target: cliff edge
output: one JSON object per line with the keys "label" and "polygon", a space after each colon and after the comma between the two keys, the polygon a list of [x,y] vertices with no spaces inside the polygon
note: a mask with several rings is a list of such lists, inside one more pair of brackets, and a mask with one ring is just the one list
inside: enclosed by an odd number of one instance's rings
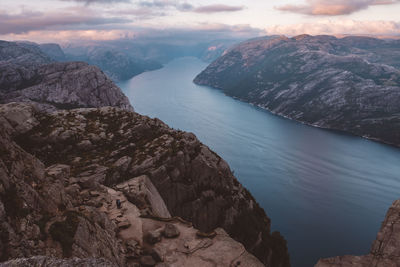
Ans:
{"label": "cliff edge", "polygon": [[[226,266],[226,260],[242,262],[242,266],[257,266],[262,263],[247,253],[246,249],[267,266],[290,266],[285,240],[277,233],[270,233],[270,220],[247,190],[243,188],[233,175],[226,162],[198,141],[193,134],[173,130],[159,120],[150,118],[125,110],[110,107],[87,109],[63,110],[50,113],[39,111],[31,104],[11,103],[0,106],[1,135],[2,149],[0,167],[1,223],[1,261],[38,255],[51,255],[59,258],[75,256],[81,258],[100,257],[118,265],[139,262],[150,255],[154,261],[154,243],[161,247],[159,253],[165,262],[186,259],[182,255],[194,255],[193,262],[207,259],[215,261],[217,266]],[[154,242],[165,229],[167,223],[173,224],[179,231],[186,242],[169,240]],[[122,201],[123,209],[119,210],[115,206],[116,198]],[[190,261],[182,261],[183,266],[197,266],[203,264],[190,265]]]}
{"label": "cliff edge", "polygon": [[395,267],[400,266],[400,200],[396,200],[389,209],[378,233],[376,239],[373,243],[369,254],[362,256],[343,256],[319,260],[315,267],[363,267],[367,266],[382,267]]}

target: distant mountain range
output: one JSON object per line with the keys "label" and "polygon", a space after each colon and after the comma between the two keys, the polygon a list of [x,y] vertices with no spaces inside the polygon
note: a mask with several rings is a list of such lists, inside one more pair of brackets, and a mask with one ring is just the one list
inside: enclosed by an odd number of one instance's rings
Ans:
{"label": "distant mountain range", "polygon": [[161,68],[162,64],[153,60],[147,60],[135,57],[120,49],[98,46],[90,46],[88,47],[81,47],[73,49],[66,49],[67,53],[66,58],[71,61],[83,61],[96,66],[103,70],[109,77],[115,81],[126,80],[144,72]]}
{"label": "distant mountain range", "polygon": [[84,61],[88,63],[99,67],[111,78],[116,81],[125,80],[129,79],[143,72],[157,69],[162,67],[162,65],[176,58],[190,56],[199,58],[207,62],[211,62],[220,56],[231,46],[239,41],[238,40],[224,40],[208,41],[203,43],[193,44],[157,43],[141,42],[137,42],[130,40],[120,40],[87,44],[70,45],[63,47],[67,60],[72,61]]}
{"label": "distant mountain range", "polygon": [[319,127],[339,130],[400,146],[400,40],[384,40],[365,37],[347,37],[340,39],[330,36],[316,36],[302,35],[291,38],[284,37],[260,38],[243,42],[228,50],[195,78],[194,82],[223,90],[226,94],[254,104],[280,115]]}

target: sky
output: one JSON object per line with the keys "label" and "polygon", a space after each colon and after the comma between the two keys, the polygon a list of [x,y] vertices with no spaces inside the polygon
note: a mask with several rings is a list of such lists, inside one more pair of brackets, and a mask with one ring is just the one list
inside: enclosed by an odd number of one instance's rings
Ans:
{"label": "sky", "polygon": [[400,0],[245,0],[91,0],[0,0],[0,39],[9,40],[29,40],[39,42],[57,42],[62,43],[86,40],[110,40],[127,38],[131,39],[158,36],[190,35],[205,36],[209,38],[228,38],[232,37],[247,38],[265,35],[285,35],[292,36],[301,34],[360,35],[372,35],[384,37],[395,36],[400,36]]}

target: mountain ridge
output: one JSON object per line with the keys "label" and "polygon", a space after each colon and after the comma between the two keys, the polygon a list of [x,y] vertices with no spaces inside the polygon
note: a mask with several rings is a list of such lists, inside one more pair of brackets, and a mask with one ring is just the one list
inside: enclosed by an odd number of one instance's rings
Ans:
{"label": "mountain ridge", "polygon": [[390,61],[383,65],[380,61],[385,61],[387,52],[374,52],[384,44],[395,51],[400,43],[396,41],[387,41],[369,38],[366,47],[360,48],[360,39],[364,40],[367,37],[348,37],[341,39],[331,36],[313,36],[303,35],[293,38],[281,37],[265,40],[255,40],[241,43],[231,49],[221,57],[212,63],[194,79],[195,83],[220,89],[228,95],[233,96],[266,109],[276,114],[318,127],[338,130],[399,146],[400,142],[400,136],[393,130],[400,126],[399,109],[396,104],[400,97],[400,72],[397,68],[397,60]]}

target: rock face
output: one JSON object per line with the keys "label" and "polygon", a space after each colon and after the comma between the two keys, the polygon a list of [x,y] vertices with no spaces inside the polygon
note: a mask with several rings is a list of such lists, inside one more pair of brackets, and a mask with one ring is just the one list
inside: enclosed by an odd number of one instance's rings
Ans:
{"label": "rock face", "polygon": [[1,81],[6,78],[8,78],[4,74],[8,67],[23,67],[27,69],[48,63],[50,63],[52,60],[36,46],[29,46],[13,42],[1,41],[0,39],[0,67]]}
{"label": "rock face", "polygon": [[49,267],[53,266],[66,267],[74,266],[89,267],[103,267],[118,266],[110,262],[102,259],[91,258],[81,259],[77,258],[65,259],[59,259],[50,257],[42,256],[36,256],[29,258],[22,258],[11,260],[7,262],[2,263],[1,266],[6,267],[17,267],[15,266],[24,267],[30,267],[34,266]]}
{"label": "rock face", "polygon": [[[270,223],[269,219],[250,194],[236,180],[225,161],[199,142],[193,134],[172,130],[160,121],[139,115],[133,112],[111,107],[57,111],[53,113],[45,113],[28,104],[11,103],[0,106],[0,158],[0,261],[19,258],[30,258],[37,255],[51,255],[55,257],[102,258],[116,265],[128,265],[144,261],[150,263],[149,256],[156,262],[162,260],[169,266],[199,266],[203,265],[226,266],[240,262],[240,266],[262,266],[258,260],[246,251],[252,253],[267,266],[290,266],[286,243],[279,233],[270,233]],[[163,231],[170,223],[178,230],[179,235],[168,229],[169,239],[163,235],[153,244],[148,243],[146,237],[151,232]],[[120,209],[115,205],[118,198],[122,204]]]}
{"label": "rock face", "polygon": [[59,45],[54,43],[37,44],[37,43],[25,41],[20,41],[14,43],[18,45],[18,46],[23,47],[36,53],[40,52],[44,54],[53,61],[65,61],[66,59],[65,55],[63,51]]}
{"label": "rock face", "polygon": [[91,107],[114,106],[129,110],[133,110],[127,98],[117,86],[109,79],[97,67],[81,62],[69,62],[67,63],[53,63],[40,66],[34,70],[29,75],[29,79],[24,79],[25,74],[18,70],[14,72],[15,76],[4,83],[0,83],[0,102],[4,103],[11,102],[35,102],[43,109],[47,110],[64,109],[69,109],[81,107]]}
{"label": "rock face", "polygon": [[39,47],[29,44],[22,44],[7,42],[0,42],[0,103],[17,102],[15,101],[36,103],[38,107],[45,110],[68,109],[82,107],[90,107],[113,106],[129,110],[133,110],[127,98],[115,84],[98,68],[81,62],[51,63],[51,60],[41,52]]}
{"label": "rock face", "polygon": [[389,209],[383,222],[380,230],[377,235],[376,239],[372,245],[370,253],[368,255],[360,256],[346,256],[324,259],[322,259],[317,263],[315,267],[362,267],[366,266],[387,267],[395,267],[400,266],[400,200],[396,200]]}
{"label": "rock face", "polygon": [[280,37],[269,39],[257,39],[244,42],[229,50],[194,79],[197,84],[206,85],[221,89],[227,94],[267,109],[274,113],[319,127],[346,131],[356,135],[363,136],[400,146],[400,108],[397,104],[400,100],[400,72],[398,68],[400,63],[400,41],[387,41],[370,38],[350,37],[340,39],[330,36],[312,36],[304,35],[292,38]]}

